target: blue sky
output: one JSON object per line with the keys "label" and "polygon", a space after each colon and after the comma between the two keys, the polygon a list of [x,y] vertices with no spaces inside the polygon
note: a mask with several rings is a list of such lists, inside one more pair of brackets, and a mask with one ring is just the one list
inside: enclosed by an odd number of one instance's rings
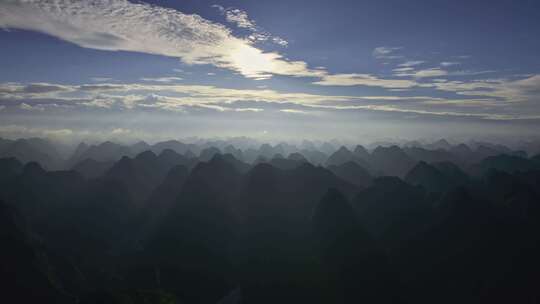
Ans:
{"label": "blue sky", "polygon": [[323,1],[130,1],[120,0],[82,1],[7,0],[0,2],[0,136],[47,136],[72,139],[115,137],[152,140],[190,136],[233,136],[244,135],[271,139],[326,138],[359,139],[442,137],[531,136],[540,131],[540,3],[536,1]]}

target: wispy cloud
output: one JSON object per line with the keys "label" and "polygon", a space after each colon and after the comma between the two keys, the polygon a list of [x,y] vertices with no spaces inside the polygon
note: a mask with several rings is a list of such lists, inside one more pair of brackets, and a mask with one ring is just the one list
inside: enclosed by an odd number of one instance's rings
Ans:
{"label": "wispy cloud", "polygon": [[33,106],[26,103],[21,103],[19,107],[21,108],[19,109],[30,111],[43,111],[46,109],[41,105],[39,105]]}
{"label": "wispy cloud", "polygon": [[366,86],[371,86],[387,88],[410,88],[418,85],[417,83],[411,80],[397,79],[384,79],[368,74],[353,74],[346,74],[326,75],[319,81],[314,82],[314,84],[322,85],[327,86],[355,86],[359,85]]}
{"label": "wispy cloud", "polygon": [[[0,105],[11,116],[16,110],[42,112],[58,109],[69,109],[73,110],[91,108],[102,111],[116,111],[131,110],[144,111],[151,110],[184,113],[203,111],[256,113],[264,111],[265,105],[275,105],[270,108],[285,113],[298,114],[302,112],[319,113],[324,110],[333,111],[361,110],[382,112],[411,113],[421,115],[467,117],[480,119],[501,120],[537,119],[529,101],[534,101],[540,89],[540,75],[535,75],[530,77],[512,80],[506,79],[479,80],[470,82],[458,81],[434,81],[428,84],[434,89],[454,93],[459,97],[449,98],[426,96],[364,96],[326,95],[291,92],[283,92],[267,89],[233,89],[202,85],[135,83],[114,83],[71,85],[47,84],[51,87],[60,87],[64,89],[56,92],[30,93],[24,89],[33,85],[12,83],[0,85]],[[10,86],[11,90],[1,90],[5,86]]]}
{"label": "wispy cloud", "polygon": [[400,67],[411,67],[419,65],[425,63],[425,61],[417,60],[415,61],[407,61],[398,65]]}
{"label": "wispy cloud", "polygon": [[412,70],[393,70],[397,73],[393,74],[396,76],[405,77],[424,78],[428,78],[444,76],[448,75],[448,71],[438,68],[428,68],[430,69]]}
{"label": "wispy cloud", "polygon": [[169,83],[174,82],[181,81],[184,79],[180,77],[157,77],[155,78],[142,78],[139,80],[150,82],[156,82]]}
{"label": "wispy cloud", "polygon": [[404,56],[395,54],[396,52],[397,51],[402,49],[404,47],[397,47],[381,46],[375,48],[372,53],[373,56],[378,59],[400,59]]}
{"label": "wispy cloud", "polygon": [[291,114],[298,114],[305,115],[312,114],[311,112],[295,109],[281,109],[280,112]]}
{"label": "wispy cloud", "polygon": [[106,82],[113,81],[114,79],[107,77],[93,77],[89,79],[95,82]]}
{"label": "wispy cloud", "polygon": [[460,65],[462,63],[458,62],[441,62],[440,65],[444,67],[452,66],[456,65]]}
{"label": "wispy cloud", "polygon": [[28,0],[0,1],[0,27],[21,29],[42,32],[87,48],[111,51],[131,51],[175,57],[188,64],[209,64],[222,68],[229,69],[251,78],[267,78],[273,75],[306,76],[316,77],[321,72],[309,69],[305,62],[287,60],[277,52],[266,52],[254,46],[252,40],[235,37],[227,27],[207,20],[193,14],[185,14],[176,10],[140,3],[133,3],[126,0],[91,1],[73,0],[69,1],[57,0],[46,1]]}
{"label": "wispy cloud", "polygon": [[284,46],[288,46],[288,41],[280,37],[271,34],[263,29],[257,25],[255,21],[250,18],[249,17],[246,11],[236,8],[225,8],[220,5],[212,5],[212,7],[216,8],[223,14],[228,22],[235,24],[238,28],[246,29],[252,32],[247,38],[254,42],[263,41],[270,41],[279,45]]}
{"label": "wispy cloud", "polygon": [[[206,64],[230,70],[252,79],[267,79],[275,75],[318,78],[314,83],[321,85],[355,85],[378,86],[384,88],[402,88],[414,85],[409,81],[385,79],[365,74],[333,74],[322,68],[310,68],[305,61],[288,59],[278,52],[266,52],[256,46],[253,40],[270,39],[280,44],[287,44],[281,38],[270,35],[259,28],[245,13],[238,10],[219,7],[236,25],[251,31],[250,37],[242,38],[234,36],[231,30],[223,25],[209,21],[195,14],[185,14],[177,10],[141,3],[135,3],[124,0],[101,0],[93,1],[71,0],[52,0],[48,1],[32,0],[0,1],[0,27],[21,29],[42,32],[86,48],[110,51],[130,51],[174,57],[187,64]],[[375,57],[388,59],[402,57],[395,54],[401,47],[378,47],[373,52]]]}

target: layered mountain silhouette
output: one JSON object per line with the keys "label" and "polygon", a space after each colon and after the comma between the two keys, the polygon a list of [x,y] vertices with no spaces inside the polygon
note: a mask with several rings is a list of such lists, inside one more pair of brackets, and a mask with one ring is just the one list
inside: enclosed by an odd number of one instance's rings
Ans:
{"label": "layered mountain silhouette", "polygon": [[120,144],[110,142],[73,146],[71,152],[46,140],[0,140],[0,206],[0,235],[3,246],[0,273],[6,288],[2,296],[23,303],[438,303],[484,303],[505,302],[536,303],[540,296],[536,283],[540,267],[540,160],[537,153],[483,142],[454,143],[444,140],[429,143],[414,141],[399,146],[392,143],[344,146],[337,143],[315,142],[264,144],[243,140]]}

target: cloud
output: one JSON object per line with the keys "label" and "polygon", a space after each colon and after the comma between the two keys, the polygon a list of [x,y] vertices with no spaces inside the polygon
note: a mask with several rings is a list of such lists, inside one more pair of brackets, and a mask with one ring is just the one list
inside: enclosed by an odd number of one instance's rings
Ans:
{"label": "cloud", "polygon": [[179,77],[158,77],[156,78],[140,78],[140,80],[150,82],[156,82],[169,83],[183,80],[183,78]]}
{"label": "cloud", "polygon": [[294,109],[281,109],[280,112],[291,114],[299,114],[303,115],[312,114],[312,113],[306,111]]}
{"label": "cloud", "polygon": [[4,110],[6,107],[7,106],[1,105],[0,106],[0,112]]}
{"label": "cloud", "polygon": [[246,28],[252,30],[252,31],[256,31],[257,27],[254,21],[250,19],[245,11],[238,9],[228,9],[224,10],[225,15],[228,22],[235,23],[238,27],[242,28]]}
{"label": "cloud", "polygon": [[19,107],[20,107],[21,110],[34,111],[43,111],[46,109],[41,105],[37,105],[33,106],[26,103],[21,103]]}
{"label": "cloud", "polygon": [[510,79],[489,79],[469,81],[450,81],[433,83],[437,90],[453,92],[459,95],[472,96],[482,96],[495,98],[497,100],[502,100],[515,104],[519,102],[538,102],[538,94],[540,94],[540,75],[533,75],[526,78],[512,80]]}
{"label": "cloud", "polygon": [[459,62],[441,62],[440,65],[446,67],[451,66],[458,65],[462,64]]}
{"label": "cloud", "polygon": [[15,137],[13,138],[22,137],[27,137],[32,136],[41,137],[58,138],[62,138],[70,136],[75,133],[70,129],[63,128],[61,129],[34,128],[25,126],[10,124],[12,125],[0,125],[0,131],[4,136]]}
{"label": "cloud", "polygon": [[[8,109],[15,107],[24,111],[52,111],[58,108],[64,116],[66,110],[73,111],[90,108],[101,113],[129,111],[157,111],[175,113],[204,113],[209,110],[228,113],[241,112],[250,112],[254,115],[266,109],[277,110],[292,109],[312,113],[317,109],[321,111],[358,110],[421,114],[436,116],[455,116],[495,120],[512,120],[535,119],[538,115],[537,97],[540,92],[540,75],[516,76],[511,79],[490,79],[461,81],[433,79],[420,83],[404,79],[380,79],[371,75],[343,74],[347,77],[332,75],[325,79],[329,85],[369,85],[373,81],[375,86],[400,87],[405,90],[410,86],[429,87],[429,93],[437,95],[411,96],[408,92],[403,95],[329,95],[278,91],[266,88],[254,89],[237,89],[218,87],[207,85],[196,85],[172,83],[108,83],[72,85],[46,84],[50,87],[61,87],[62,89],[52,93],[45,89],[42,93],[29,93],[23,88],[34,87],[33,84],[8,83],[0,84],[4,92],[0,91],[0,105]],[[437,91],[448,92],[443,95],[456,94],[451,97],[441,97]]]}
{"label": "cloud", "polygon": [[93,77],[89,79],[95,82],[106,82],[115,80],[113,78],[103,77]]}
{"label": "cloud", "polygon": [[16,83],[4,83],[0,85],[0,94],[16,94],[20,93],[29,94],[42,94],[62,92],[66,92],[71,90],[70,86],[63,85],[44,83],[33,83],[24,85]]}
{"label": "cloud", "polygon": [[256,25],[254,20],[250,19],[246,11],[235,8],[225,8],[220,5],[212,5],[211,7],[217,8],[226,18],[227,22],[235,24],[238,28],[246,29],[252,32],[252,34],[248,36],[248,39],[254,42],[265,41],[270,41],[279,45],[283,46],[287,46],[288,42],[280,37],[271,34],[260,27]]}
{"label": "cloud", "polygon": [[400,55],[395,55],[395,52],[399,50],[403,49],[403,47],[396,47],[380,46],[382,47],[377,47],[373,50],[372,54],[374,58],[381,59],[399,59],[404,57]]}
{"label": "cloud", "polygon": [[260,112],[264,111],[264,109],[258,108],[236,108],[235,111],[240,112]]}
{"label": "cloud", "polygon": [[406,71],[396,71],[398,72],[393,75],[403,77],[425,78],[429,78],[436,77],[445,76],[449,74],[448,71],[438,68],[428,68],[430,69],[425,69],[413,71],[408,70]]}
{"label": "cloud", "polygon": [[417,60],[419,61],[407,61],[398,65],[400,67],[411,67],[419,65],[423,63],[425,63],[425,61],[423,61]]}
{"label": "cloud", "polygon": [[[266,52],[254,45],[254,40],[271,39],[279,44],[285,45],[286,41],[263,31],[242,12],[232,9],[233,19],[229,18],[252,32],[248,38],[235,37],[229,28],[207,20],[195,14],[185,14],[176,10],[142,3],[135,3],[124,0],[98,0],[94,1],[72,0],[52,0],[48,1],[30,0],[0,1],[0,27],[30,30],[45,33],[83,47],[108,51],[130,51],[174,57],[187,64],[207,64],[234,71],[246,77],[259,80],[270,78],[275,75],[318,78],[322,81],[313,83],[323,85],[366,85],[387,88],[396,88],[411,87],[412,83],[401,80],[387,80],[364,74],[331,74],[326,69],[310,68],[305,61],[288,59],[278,52]],[[374,56],[381,58],[399,57],[394,54],[401,47],[379,47],[374,50]],[[62,88],[35,88],[54,91]],[[217,7],[225,13],[230,9]]]}
{"label": "cloud", "polygon": [[365,86],[371,86],[387,88],[409,88],[419,85],[415,82],[410,80],[396,79],[382,79],[372,75],[368,74],[358,74],[353,73],[349,74],[343,74],[327,75],[323,77],[320,81],[312,82],[315,84],[327,86],[356,86],[360,85]]}
{"label": "cloud", "polygon": [[175,57],[188,64],[208,64],[232,70],[250,78],[270,77],[274,75],[305,76],[316,77],[322,73],[309,69],[305,62],[287,60],[277,52],[265,52],[255,47],[250,39],[235,37],[225,26],[206,20],[195,14],[185,14],[175,10],[142,3],[133,3],[126,0],[102,0],[94,1],[72,0],[53,0],[47,1],[29,0],[0,1],[0,27],[37,31],[50,35],[86,48],[110,51],[129,51]]}

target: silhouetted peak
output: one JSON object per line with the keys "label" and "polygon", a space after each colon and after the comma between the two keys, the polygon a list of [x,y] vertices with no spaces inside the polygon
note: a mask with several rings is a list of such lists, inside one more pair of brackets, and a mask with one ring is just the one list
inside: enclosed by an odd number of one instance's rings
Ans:
{"label": "silhouetted peak", "polygon": [[180,154],[179,154],[175,151],[171,149],[167,148],[167,149],[162,150],[160,154],[159,153],[158,158],[165,158],[163,159],[175,158],[181,156]]}
{"label": "silhouetted peak", "polygon": [[103,148],[108,148],[115,147],[119,146],[119,145],[110,141],[106,141],[102,143],[97,146]]}
{"label": "silhouetted peak", "polygon": [[408,186],[407,185],[404,181],[397,177],[393,176],[382,176],[384,177],[379,177],[374,180],[374,186],[378,188],[387,189],[393,189],[404,186]]}
{"label": "silhouetted peak", "polygon": [[135,158],[135,160],[144,162],[146,163],[151,162],[155,162],[157,159],[158,158],[156,154],[153,152],[149,150],[148,150],[138,154]]}
{"label": "silhouetted peak", "polygon": [[312,216],[315,232],[321,237],[323,242],[332,242],[340,237],[353,231],[358,228],[358,220],[355,211],[341,192],[335,189],[329,189],[316,206]]}
{"label": "silhouetted peak", "polygon": [[248,172],[248,177],[256,176],[261,175],[267,175],[274,174],[278,169],[271,165],[267,163],[260,163],[256,165]]}
{"label": "silhouetted peak", "polygon": [[263,187],[267,189],[273,186],[274,182],[275,181],[279,171],[279,169],[267,163],[260,163],[251,168],[246,175],[248,183],[248,189],[255,191],[261,187]]}
{"label": "silhouetted peak", "polygon": [[299,171],[303,171],[308,172],[313,171],[318,169],[325,170],[321,167],[317,167],[312,164],[308,162],[306,162],[301,164],[294,170]]}
{"label": "silhouetted peak", "polygon": [[402,149],[398,146],[397,145],[394,145],[386,147],[384,146],[378,146],[373,152],[374,155],[378,154],[395,155],[406,155]]}
{"label": "silhouetted peak", "polygon": [[261,155],[259,155],[254,162],[254,164],[265,163],[269,162],[267,161],[269,160],[265,157]]}
{"label": "silhouetted peak", "polygon": [[196,156],[191,150],[187,150],[184,155],[186,158],[191,159],[196,158]]}
{"label": "silhouetted peak", "polygon": [[354,210],[345,197],[341,192],[334,188],[330,188],[323,196],[320,201],[315,210],[315,214],[319,214],[327,218],[334,218],[338,220],[354,215]]}
{"label": "silhouetted peak", "polygon": [[289,154],[288,159],[291,160],[305,162],[307,162],[306,158],[300,153],[296,152]]}
{"label": "silhouetted peak", "polygon": [[220,155],[221,153],[221,152],[218,148],[214,147],[210,147],[202,150],[199,157],[201,161],[207,161],[211,159],[217,155]]}
{"label": "silhouetted peak", "polygon": [[17,159],[13,157],[8,157],[6,158],[0,158],[0,177],[5,176],[9,176],[16,175],[21,173],[23,169],[23,164]]}
{"label": "silhouetted peak", "polygon": [[273,154],[275,155],[271,158],[274,159],[284,159],[284,156],[282,154],[278,153],[277,154]]}
{"label": "silhouetted peak", "polygon": [[42,168],[40,164],[36,162],[30,162],[26,164],[23,169],[23,174],[26,175],[41,175],[46,173],[46,171]]}
{"label": "silhouetted peak", "polygon": [[184,166],[180,165],[176,165],[169,170],[165,179],[166,181],[173,180],[175,181],[180,179],[184,179],[188,176],[189,172],[187,168]]}
{"label": "silhouetted peak", "polygon": [[361,145],[357,145],[354,150],[354,153],[359,156],[368,156],[369,154],[367,150]]}
{"label": "silhouetted peak", "polygon": [[437,149],[443,149],[447,150],[447,149],[451,148],[451,144],[445,139],[441,139],[430,145],[434,148]]}
{"label": "silhouetted peak", "polygon": [[342,146],[334,153],[345,155],[351,154],[351,152],[347,147],[343,146]]}
{"label": "silhouetted peak", "polygon": [[83,152],[89,148],[89,145],[84,142],[82,142],[78,144],[75,150],[75,154],[78,154]]}
{"label": "silhouetted peak", "polygon": [[447,192],[442,198],[440,202],[437,205],[439,211],[443,212],[447,215],[457,214],[461,214],[471,208],[474,208],[473,204],[473,198],[468,190],[464,187],[457,187],[451,191]]}
{"label": "silhouetted peak", "polygon": [[147,147],[150,145],[144,141],[140,141],[132,145],[132,147]]}
{"label": "silhouetted peak", "polygon": [[432,176],[435,174],[439,174],[440,172],[433,166],[429,164],[424,161],[419,161],[411,170],[407,175],[407,176],[418,175],[425,175]]}
{"label": "silhouetted peak", "polygon": [[264,151],[268,151],[273,149],[271,145],[269,144],[264,143],[266,144],[262,144],[259,150]]}

